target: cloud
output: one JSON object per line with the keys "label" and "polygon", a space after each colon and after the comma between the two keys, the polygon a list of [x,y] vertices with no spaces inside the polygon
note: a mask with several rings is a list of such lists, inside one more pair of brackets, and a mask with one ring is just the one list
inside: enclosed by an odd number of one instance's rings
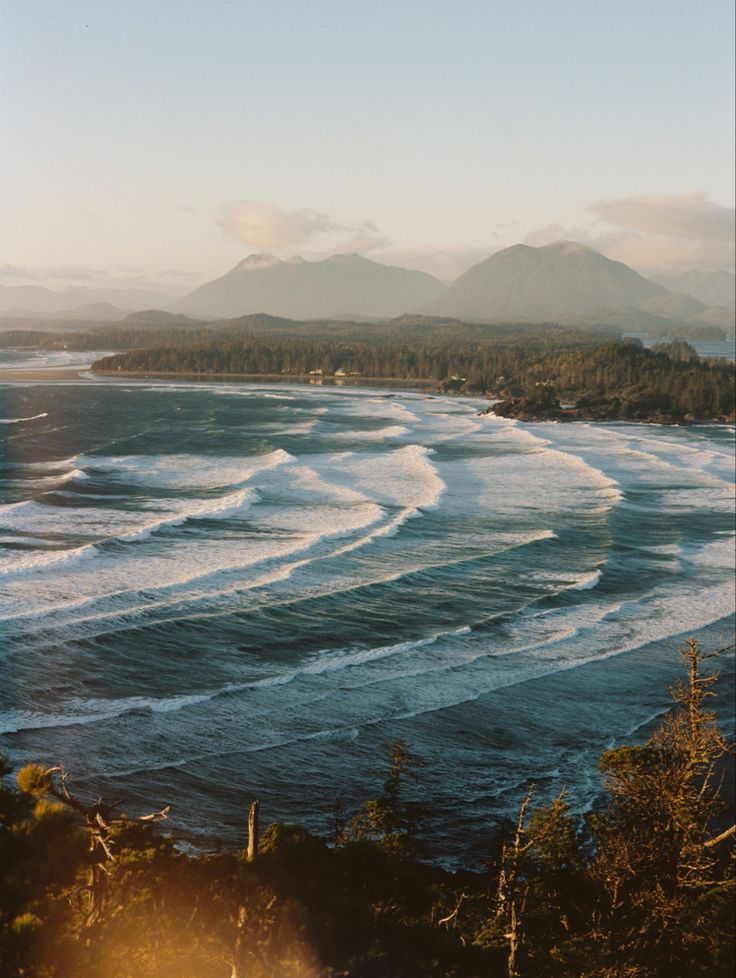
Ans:
{"label": "cloud", "polygon": [[356,225],[352,236],[336,242],[333,246],[333,252],[343,255],[356,253],[363,254],[367,251],[377,251],[388,246],[391,242],[381,234],[376,226],[369,221]]}
{"label": "cloud", "polygon": [[216,222],[229,234],[248,245],[262,250],[280,252],[293,250],[317,235],[346,230],[343,226],[336,223],[326,214],[307,209],[290,212],[285,211],[273,203],[261,203],[243,200],[234,200],[224,204]]}
{"label": "cloud", "polygon": [[732,242],[734,237],[734,210],[708,200],[704,192],[687,192],[673,196],[654,196],[646,195],[610,200],[598,201],[591,206],[591,210],[607,223],[629,230],[659,236],[685,239]]}
{"label": "cloud", "polygon": [[735,258],[734,239],[734,210],[710,201],[703,192],[688,192],[672,196],[643,195],[595,202],[589,209],[596,216],[588,225],[568,226],[557,223],[529,232],[524,242],[537,247],[558,240],[574,240],[589,245],[611,258],[648,272],[671,272],[697,268],[713,269],[733,267]]}
{"label": "cloud", "polygon": [[[336,221],[330,215],[305,208],[289,213],[273,203],[263,203],[244,200],[233,200],[223,205],[216,220],[220,227],[227,233],[247,245],[266,252],[290,253],[322,235],[331,237],[328,254],[338,253],[369,252],[386,247],[390,242],[371,221],[349,224]],[[324,254],[326,244],[317,254]]]}

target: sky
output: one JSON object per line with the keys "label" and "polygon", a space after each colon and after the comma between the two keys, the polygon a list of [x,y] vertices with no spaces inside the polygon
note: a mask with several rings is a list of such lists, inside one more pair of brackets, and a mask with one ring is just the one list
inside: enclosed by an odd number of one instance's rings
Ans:
{"label": "sky", "polygon": [[148,286],[180,293],[222,273],[253,251],[316,259],[341,250],[431,272],[447,280],[501,248],[519,242],[538,245],[564,238],[580,240],[645,272],[730,267],[734,260],[734,0],[174,0],[0,0],[0,284]]}

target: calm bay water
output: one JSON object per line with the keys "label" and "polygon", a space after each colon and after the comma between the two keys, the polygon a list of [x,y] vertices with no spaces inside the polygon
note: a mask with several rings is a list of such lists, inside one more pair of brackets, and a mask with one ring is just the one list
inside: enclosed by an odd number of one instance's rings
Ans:
{"label": "calm bay water", "polygon": [[[545,795],[567,783],[577,807],[588,805],[599,788],[594,766],[601,749],[642,733],[667,707],[665,685],[679,670],[675,649],[684,634],[697,634],[711,647],[729,644],[733,606],[733,429],[713,427],[523,424],[478,414],[485,402],[408,393],[210,383],[84,381],[0,386],[0,597],[3,615],[0,667],[0,747],[15,760],[65,761],[80,789],[126,799],[129,811],[171,802],[175,828],[203,844],[241,839],[247,801],[260,796],[265,818],[289,819],[326,831],[336,797],[347,807],[377,790],[369,773],[397,734],[425,759],[420,788],[435,806],[430,845],[450,858],[465,850],[481,853],[494,819],[510,810],[530,777]],[[732,659],[725,664],[726,692],[732,687]]]}

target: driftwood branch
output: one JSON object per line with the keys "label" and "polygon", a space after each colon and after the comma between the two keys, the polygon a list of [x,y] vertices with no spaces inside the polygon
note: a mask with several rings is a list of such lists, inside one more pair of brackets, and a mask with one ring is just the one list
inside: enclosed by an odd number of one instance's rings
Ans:
{"label": "driftwood branch", "polygon": [[704,844],[707,849],[718,844],[735,833],[736,833],[736,824],[734,824],[714,838],[707,841]]}
{"label": "driftwood branch", "polygon": [[457,897],[455,905],[452,911],[444,917],[439,919],[436,924],[437,928],[444,925],[448,930],[452,922],[453,925],[456,923],[459,911],[464,901],[468,898],[468,894],[461,892]]}
{"label": "driftwood branch", "polygon": [[105,804],[100,797],[90,804],[86,804],[71,792],[67,784],[68,773],[63,765],[48,768],[44,773],[47,780],[42,787],[44,791],[80,817],[88,833],[89,851],[94,856],[89,867],[87,883],[74,891],[70,899],[82,893],[87,893],[88,898],[86,924],[87,929],[94,928],[100,919],[103,911],[106,891],[106,877],[110,871],[110,865],[115,859],[115,842],[114,829],[139,824],[152,824],[168,818],[170,805],[156,812],[135,818],[119,815],[113,817],[113,812],[120,804],[119,800],[111,804]]}

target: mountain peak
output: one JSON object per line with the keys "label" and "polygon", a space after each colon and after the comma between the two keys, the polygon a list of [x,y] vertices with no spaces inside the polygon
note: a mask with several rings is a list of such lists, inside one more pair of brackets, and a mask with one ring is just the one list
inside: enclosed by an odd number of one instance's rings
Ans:
{"label": "mountain peak", "polygon": [[560,240],[544,246],[540,249],[545,251],[552,252],[563,255],[572,255],[595,254],[604,257],[589,246],[579,242],[570,240]]}
{"label": "mountain peak", "polygon": [[662,289],[624,264],[611,260],[588,246],[575,241],[560,241],[540,247],[518,245],[499,251],[467,271],[427,311],[432,313],[497,321],[549,321],[593,308],[626,306],[638,308],[646,301],[663,293]]}
{"label": "mountain peak", "polygon": [[362,255],[356,252],[350,253],[338,253],[331,255],[325,261],[337,264],[340,263],[345,264],[359,262],[368,262],[369,260]]}
{"label": "mountain peak", "polygon": [[280,263],[279,259],[273,255],[266,253],[254,253],[242,260],[236,267],[240,269],[254,270],[271,267]]}

